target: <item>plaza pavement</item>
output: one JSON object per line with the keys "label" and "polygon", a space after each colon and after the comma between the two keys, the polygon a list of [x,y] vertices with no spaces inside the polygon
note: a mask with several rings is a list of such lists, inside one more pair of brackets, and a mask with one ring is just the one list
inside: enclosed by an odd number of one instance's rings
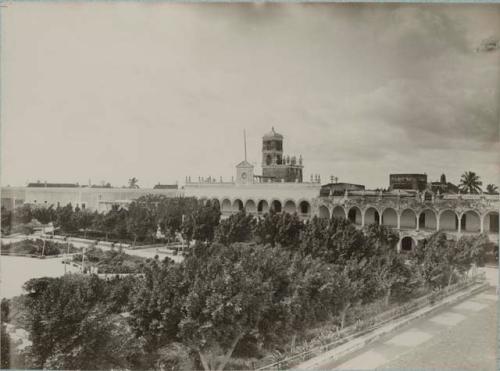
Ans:
{"label": "plaza pavement", "polygon": [[[461,302],[435,313],[431,316],[414,321],[397,331],[373,343],[344,360],[328,362],[317,367],[317,369],[359,370],[364,369],[426,369],[443,370],[447,369],[460,370],[497,370],[497,297],[496,287],[492,285],[490,289],[475,295]],[[497,285],[497,269],[488,268],[487,273],[487,278],[490,283]]]}

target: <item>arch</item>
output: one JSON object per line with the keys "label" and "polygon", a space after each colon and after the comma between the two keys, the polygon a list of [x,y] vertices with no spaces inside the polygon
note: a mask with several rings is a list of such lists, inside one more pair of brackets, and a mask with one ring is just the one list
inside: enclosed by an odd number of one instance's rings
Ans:
{"label": "arch", "polygon": [[469,210],[462,213],[461,218],[461,231],[464,232],[480,232],[481,228],[480,218],[479,213],[473,210]]}
{"label": "arch", "polygon": [[441,212],[439,216],[439,230],[448,231],[457,231],[458,229],[458,218],[456,213],[452,210],[447,209]]}
{"label": "arch", "polygon": [[297,210],[295,202],[292,200],[287,200],[284,205],[284,211],[290,214],[294,214]]}
{"label": "arch", "polygon": [[215,198],[211,198],[213,199],[210,199],[212,206],[218,208],[220,210],[221,208],[219,200]]}
{"label": "arch", "polygon": [[326,206],[322,205],[319,208],[319,217],[325,219],[329,219],[330,217],[329,209]]}
{"label": "arch", "polygon": [[392,208],[386,208],[382,213],[381,224],[385,226],[392,227],[398,227],[398,216],[396,210]]}
{"label": "arch", "polygon": [[278,200],[273,200],[271,203],[271,207],[270,207],[274,212],[279,213],[282,211],[282,205],[280,201]]}
{"label": "arch", "polygon": [[361,211],[358,206],[354,206],[350,208],[348,212],[348,218],[353,224],[358,225],[362,225],[362,216]]}
{"label": "arch", "polygon": [[269,210],[269,205],[267,201],[265,200],[260,200],[258,203],[257,207],[257,211],[259,214],[263,213],[267,213]]}
{"label": "arch", "polygon": [[224,212],[230,212],[232,211],[232,207],[231,202],[229,199],[223,199],[222,203],[222,207],[221,211]]}
{"label": "arch", "polygon": [[380,215],[378,211],[375,207],[368,207],[365,211],[364,223],[365,225],[374,224],[379,225],[380,223]]}
{"label": "arch", "polygon": [[437,228],[437,219],[436,214],[433,210],[429,209],[425,209],[419,213],[419,229],[428,230],[436,230]]}
{"label": "arch", "polygon": [[400,242],[400,251],[404,253],[413,251],[414,250],[416,246],[416,242],[413,238],[409,236],[406,236],[402,238]]}
{"label": "arch", "polygon": [[244,207],[246,212],[249,213],[256,213],[257,209],[255,202],[251,199],[250,199],[248,200],[247,200]]}
{"label": "arch", "polygon": [[489,211],[484,215],[483,220],[483,231],[487,233],[491,233],[498,234],[499,232],[499,213],[496,211]]}
{"label": "arch", "polygon": [[346,213],[343,207],[339,205],[338,205],[334,207],[332,213],[332,217],[335,218],[346,219]]}
{"label": "arch", "polygon": [[244,209],[243,202],[239,199],[235,199],[233,203],[233,211],[238,212],[238,211],[242,211]]}
{"label": "arch", "polygon": [[310,206],[309,202],[305,201],[301,201],[299,205],[299,209],[301,214],[304,215],[309,215],[311,210],[311,206]]}
{"label": "arch", "polygon": [[415,212],[411,209],[404,209],[400,216],[400,228],[411,229],[416,229],[417,223],[417,217]]}

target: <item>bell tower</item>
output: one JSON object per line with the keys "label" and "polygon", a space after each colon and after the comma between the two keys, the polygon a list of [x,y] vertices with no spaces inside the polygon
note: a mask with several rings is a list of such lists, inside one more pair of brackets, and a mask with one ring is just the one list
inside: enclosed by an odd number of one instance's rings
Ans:
{"label": "bell tower", "polygon": [[265,134],[263,138],[262,159],[262,168],[267,167],[275,165],[281,165],[283,161],[283,136],[275,132],[274,127],[269,133]]}
{"label": "bell tower", "polygon": [[262,179],[266,182],[303,182],[302,177],[303,169],[302,159],[301,155],[298,160],[295,156],[283,156],[283,136],[275,131],[273,126],[271,131],[263,136],[262,159]]}

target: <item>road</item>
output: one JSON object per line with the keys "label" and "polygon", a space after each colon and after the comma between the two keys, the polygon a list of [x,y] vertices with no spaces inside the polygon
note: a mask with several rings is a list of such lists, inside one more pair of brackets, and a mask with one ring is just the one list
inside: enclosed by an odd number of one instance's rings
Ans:
{"label": "road", "polygon": [[[496,287],[493,286],[488,290],[475,295],[461,302],[435,313],[428,317],[420,319],[377,341],[346,359],[321,365],[317,369],[336,369],[340,370],[367,369],[429,369],[442,370],[446,369],[477,370],[497,370],[497,298]],[[491,283],[497,283],[497,269],[488,269],[488,275]]]}

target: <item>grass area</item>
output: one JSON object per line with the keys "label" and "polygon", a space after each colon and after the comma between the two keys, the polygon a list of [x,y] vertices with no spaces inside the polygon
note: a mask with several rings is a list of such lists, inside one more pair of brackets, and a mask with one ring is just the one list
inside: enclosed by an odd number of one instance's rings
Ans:
{"label": "grass area", "polygon": [[48,256],[52,256],[61,255],[67,253],[75,253],[80,251],[71,244],[61,243],[53,241],[45,241],[41,239],[31,240],[27,239],[22,241],[1,244],[1,253],[4,255],[15,255]]}

